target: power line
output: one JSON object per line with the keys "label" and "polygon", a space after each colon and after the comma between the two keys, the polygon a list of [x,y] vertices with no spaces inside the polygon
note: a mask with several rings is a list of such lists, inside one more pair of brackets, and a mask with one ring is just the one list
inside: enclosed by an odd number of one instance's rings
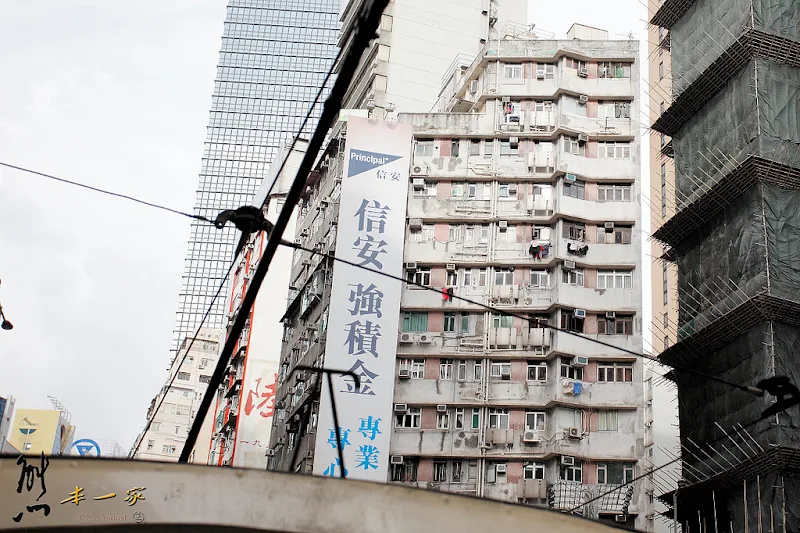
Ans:
{"label": "power line", "polygon": [[27,168],[14,165],[0,161],[0,165],[8,168],[36,175],[60,182],[119,198],[124,199],[148,206],[194,219],[211,223],[211,221],[205,217],[188,213],[157,204],[143,200],[127,195],[103,189],[78,182],[73,181]]}
{"label": "power line", "polygon": [[[691,373],[708,380],[717,382],[754,395],[763,396],[764,390],[755,387],[737,384],[691,368],[664,363],[656,357],[637,352],[603,341],[555,326],[539,320],[505,310],[496,308],[468,298],[448,293],[448,297],[478,306],[492,312],[521,319],[538,327],[550,329],[583,339],[624,353],[669,367],[675,370]],[[354,262],[337,257],[331,253],[324,253],[282,240],[280,244],[289,247],[302,250],[316,255],[320,255],[342,263],[354,267],[440,294],[443,295],[442,290],[407,279],[363,266]]]}

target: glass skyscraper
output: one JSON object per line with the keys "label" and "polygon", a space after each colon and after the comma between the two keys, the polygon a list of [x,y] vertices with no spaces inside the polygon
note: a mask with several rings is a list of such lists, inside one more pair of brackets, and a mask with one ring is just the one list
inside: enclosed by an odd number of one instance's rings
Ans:
{"label": "glass skyscraper", "polygon": [[[249,204],[281,144],[296,134],[337,53],[336,45],[339,34],[339,0],[229,0],[194,212],[213,220],[220,211]],[[176,351],[184,340],[194,334],[232,260],[237,240],[236,231],[231,227],[220,230],[209,224],[194,220],[192,224],[171,350]],[[228,288],[224,287],[206,322],[206,327],[223,328],[226,321]],[[304,134],[310,134],[322,109],[321,99]]]}

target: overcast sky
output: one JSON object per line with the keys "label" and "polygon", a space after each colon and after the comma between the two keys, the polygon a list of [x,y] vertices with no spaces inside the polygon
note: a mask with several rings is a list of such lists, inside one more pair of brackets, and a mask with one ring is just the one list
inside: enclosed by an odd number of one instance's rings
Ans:
{"label": "overcast sky", "polygon": [[[0,73],[0,160],[190,211],[193,205],[226,5],[226,0],[24,0],[0,0]],[[147,406],[164,381],[189,226],[188,219],[0,167],[0,303],[15,327],[11,332],[0,331],[0,395],[14,395],[21,408],[51,408],[47,396],[55,396],[72,412],[77,438],[117,439],[126,451],[144,424]],[[562,37],[573,21],[608,29],[616,40],[631,32],[644,39],[645,7],[636,0],[531,3],[531,22]]]}

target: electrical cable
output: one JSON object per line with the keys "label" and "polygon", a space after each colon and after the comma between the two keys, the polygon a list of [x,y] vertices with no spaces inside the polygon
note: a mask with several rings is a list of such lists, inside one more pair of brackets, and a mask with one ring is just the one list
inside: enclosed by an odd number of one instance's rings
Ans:
{"label": "electrical cable", "polygon": [[213,308],[216,301],[225,285],[236,262],[236,258],[234,258],[221,282],[208,307],[195,333],[185,351],[174,373],[169,382],[163,390],[163,394],[161,399],[150,416],[143,431],[128,456],[128,458],[133,458],[139,450],[141,443],[165,400],[169,392],[172,388],[174,382],[177,377],[181,367],[187,358],[198,336]]}
{"label": "electrical cable", "polygon": [[71,185],[119,198],[131,201],[151,207],[181,215],[192,219],[199,220],[211,223],[212,221],[200,215],[195,215],[167,207],[143,200],[127,195],[110,191],[96,187],[62,178],[23,167],[14,165],[0,161],[0,165],[8,168],[36,175]]}
{"label": "electrical cable", "polygon": [[[478,306],[489,311],[506,316],[517,318],[529,323],[534,324],[538,327],[550,329],[583,339],[624,353],[669,367],[675,370],[691,373],[708,380],[717,382],[754,395],[763,396],[764,391],[755,387],[738,384],[717,377],[688,367],[679,366],[662,362],[656,357],[626,349],[607,342],[549,324],[545,322],[505,310],[496,308],[455,294],[448,294],[448,298],[457,299],[463,302]],[[330,258],[335,261],[427,290],[443,295],[441,290],[433,287],[427,286],[417,282],[366,267],[350,261],[337,257],[331,253],[324,253],[282,240],[281,245]]]}

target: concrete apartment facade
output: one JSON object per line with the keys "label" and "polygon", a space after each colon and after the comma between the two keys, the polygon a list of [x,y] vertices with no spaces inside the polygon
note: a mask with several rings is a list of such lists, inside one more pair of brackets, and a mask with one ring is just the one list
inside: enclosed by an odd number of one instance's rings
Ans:
{"label": "concrete apartment facade", "polygon": [[[406,278],[436,290],[404,285],[401,299],[390,451],[385,480],[407,485],[581,512],[606,521],[651,529],[649,501],[638,482],[584,506],[584,502],[643,472],[645,451],[643,367],[639,359],[592,342],[582,335],[638,352],[642,350],[639,133],[638,128],[638,42],[608,41],[605,32],[575,25],[564,41],[542,40],[519,33],[514,39],[488,41],[474,60],[455,64],[437,97],[437,112],[401,114],[397,121],[410,125],[414,134],[404,256]],[[284,316],[285,330],[269,469],[310,472],[314,457],[314,436],[319,406],[318,376],[289,376],[296,365],[323,366],[333,263],[324,257],[297,253],[291,273],[290,305]],[[345,118],[333,129],[332,140],[311,177],[298,222],[298,241],[326,253],[335,248],[346,126]],[[496,315],[478,305],[442,298],[446,289],[459,296],[579,334],[532,327],[521,318]],[[384,116],[376,102],[371,116]]]}

